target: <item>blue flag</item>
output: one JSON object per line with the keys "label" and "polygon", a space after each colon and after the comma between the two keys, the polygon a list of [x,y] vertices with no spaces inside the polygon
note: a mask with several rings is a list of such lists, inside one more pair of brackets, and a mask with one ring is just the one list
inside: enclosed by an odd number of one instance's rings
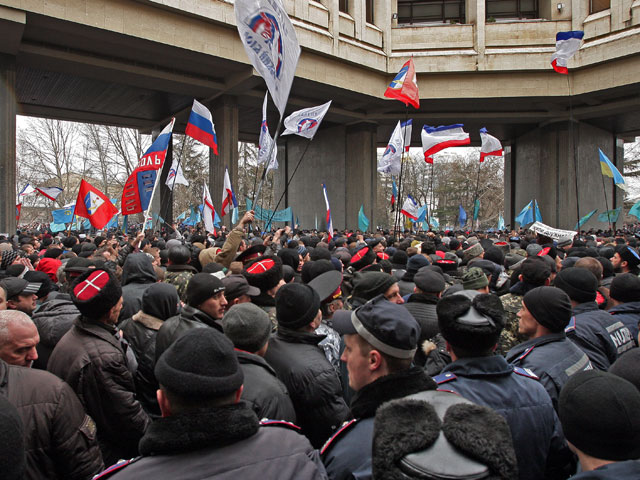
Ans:
{"label": "blue flag", "polygon": [[574,228],[574,230],[578,230],[581,226],[588,222],[591,217],[597,212],[597,209],[595,209],[590,212],[582,217],[579,221]]}
{"label": "blue flag", "polygon": [[67,226],[63,223],[56,223],[52,222],[48,225],[52,233],[57,233],[66,230]]}
{"label": "blue flag", "polygon": [[480,200],[478,199],[476,199],[474,203],[474,205],[473,220],[475,221],[478,219],[480,207]]}
{"label": "blue flag", "polygon": [[460,203],[459,208],[459,223],[462,228],[465,224],[467,220],[467,216],[466,212],[462,206]]}
{"label": "blue flag", "polygon": [[422,205],[418,211],[418,218],[416,222],[417,223],[425,222],[427,214],[427,209],[426,205]]}
{"label": "blue flag", "polygon": [[367,231],[370,223],[368,218],[366,216],[362,204],[358,215],[358,226],[360,231],[365,232]]}
{"label": "blue flag", "polygon": [[534,200],[535,208],[535,212],[534,221],[541,222],[542,222],[542,217],[538,204],[537,200]]}
{"label": "blue flag", "polygon": [[75,204],[68,207],[65,207],[61,209],[54,210],[52,211],[53,223],[57,224],[72,223],[73,213],[75,208]]}
{"label": "blue flag", "polygon": [[439,220],[434,217],[430,217],[429,223],[433,229],[439,229]]}
{"label": "blue flag", "polygon": [[622,209],[622,207],[618,207],[618,208],[606,211],[598,215],[598,221],[605,223],[613,223],[617,222]]}
{"label": "blue flag", "polygon": [[534,211],[533,200],[531,200],[522,210],[514,220],[522,226],[529,224],[534,222]]}
{"label": "blue flag", "polygon": [[640,220],[640,201],[639,201],[635,203],[629,211],[628,214],[634,216]]}
{"label": "blue flag", "polygon": [[498,223],[498,227],[497,225],[498,230],[504,230],[505,224],[504,219],[502,214],[499,214]]}
{"label": "blue flag", "polygon": [[626,184],[624,179],[618,170],[603,152],[599,148],[599,154],[601,170],[601,173],[613,179],[615,185],[626,191]]}

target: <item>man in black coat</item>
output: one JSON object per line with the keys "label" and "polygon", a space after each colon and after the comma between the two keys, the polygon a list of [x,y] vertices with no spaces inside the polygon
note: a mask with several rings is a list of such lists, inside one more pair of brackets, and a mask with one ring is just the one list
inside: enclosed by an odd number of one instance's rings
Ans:
{"label": "man in black coat", "polygon": [[96,479],[112,478],[116,480],[151,478],[157,480],[171,479],[192,480],[208,478],[253,480],[271,479],[290,480],[324,480],[326,475],[317,453],[305,438],[298,433],[296,427],[285,422],[260,422],[252,409],[244,402],[240,402],[244,377],[229,339],[215,329],[191,330],[176,341],[159,359],[155,369],[155,374],[160,384],[158,396],[162,417],[154,421],[139,444],[142,457],[114,466]]}
{"label": "man in black coat", "polygon": [[278,326],[278,331],[271,339],[265,358],[288,389],[296,412],[297,422],[314,447],[318,448],[333,434],[348,415],[348,408],[342,396],[342,386],[337,373],[327,359],[322,348],[318,345],[326,336],[313,333],[321,323],[320,298],[313,288],[307,285],[292,283],[281,287],[276,295],[276,311]]}
{"label": "man in black coat", "polygon": [[120,321],[131,317],[141,309],[143,293],[151,285],[157,282],[156,274],[150,257],[145,253],[133,253],[128,255],[122,268],[122,279],[123,307],[120,316]]}
{"label": "man in black coat", "polygon": [[242,395],[242,400],[250,404],[259,418],[277,419],[295,423],[296,417],[292,402],[285,385],[278,379],[274,370],[263,358],[268,349],[272,325],[267,313],[259,307],[250,303],[243,303],[232,306],[223,317],[222,324],[225,335],[233,342],[238,360],[244,374],[244,387]]}

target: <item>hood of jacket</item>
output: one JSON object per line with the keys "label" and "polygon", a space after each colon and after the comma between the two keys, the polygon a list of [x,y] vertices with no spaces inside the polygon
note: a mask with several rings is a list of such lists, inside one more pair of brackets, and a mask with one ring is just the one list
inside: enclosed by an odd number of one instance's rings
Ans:
{"label": "hood of jacket", "polygon": [[122,286],[134,283],[155,283],[157,280],[156,274],[153,267],[152,261],[149,256],[144,253],[133,253],[128,255],[123,266],[122,279]]}

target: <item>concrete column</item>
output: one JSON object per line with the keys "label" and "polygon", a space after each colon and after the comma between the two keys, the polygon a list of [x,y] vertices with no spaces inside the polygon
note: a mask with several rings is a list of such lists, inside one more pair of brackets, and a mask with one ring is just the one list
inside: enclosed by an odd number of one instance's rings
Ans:
{"label": "concrete column", "polygon": [[238,190],[238,167],[239,153],[238,149],[239,135],[239,118],[237,100],[234,96],[222,96],[211,107],[217,136],[218,148],[218,156],[210,150],[209,165],[209,187],[214,205],[223,225],[231,226],[231,214],[222,217],[221,212],[225,168],[228,168],[231,182],[235,192]]}
{"label": "concrete column", "polygon": [[377,157],[376,142],[377,124],[364,122],[347,127],[346,133],[345,162],[345,224],[338,226],[334,220],[336,228],[349,228],[356,229],[358,225],[358,213],[361,205],[364,205],[364,211],[370,222],[370,229],[375,229],[376,221],[374,214],[377,188]]}
{"label": "concrete column", "polygon": [[0,233],[14,234],[16,229],[16,119],[17,107],[15,98],[16,76],[16,66],[15,57],[8,55],[0,55],[0,178],[2,182],[2,187],[0,195]]}

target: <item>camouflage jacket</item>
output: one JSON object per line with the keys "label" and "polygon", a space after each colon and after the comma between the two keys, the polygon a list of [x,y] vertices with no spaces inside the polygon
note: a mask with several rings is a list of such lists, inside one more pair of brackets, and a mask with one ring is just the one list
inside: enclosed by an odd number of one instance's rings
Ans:
{"label": "camouflage jacket", "polygon": [[499,297],[505,310],[505,326],[501,333],[498,346],[498,353],[504,355],[512,348],[526,340],[527,338],[518,333],[519,327],[519,321],[517,315],[521,308],[523,296],[511,293],[509,293]]}
{"label": "camouflage jacket", "polygon": [[187,286],[192,276],[197,273],[196,269],[189,265],[169,265],[165,277],[165,283],[173,284],[176,288],[181,301],[187,303],[186,292]]}

